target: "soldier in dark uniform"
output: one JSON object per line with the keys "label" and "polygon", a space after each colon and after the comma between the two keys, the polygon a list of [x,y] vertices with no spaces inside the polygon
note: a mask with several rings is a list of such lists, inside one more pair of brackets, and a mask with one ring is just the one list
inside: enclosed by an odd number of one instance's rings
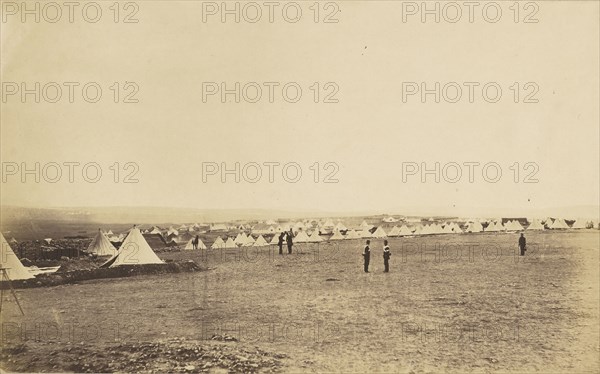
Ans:
{"label": "soldier in dark uniform", "polygon": [[522,232],[519,238],[518,244],[520,251],[520,255],[523,256],[525,255],[526,247],[526,238],[525,238],[523,233]]}
{"label": "soldier in dark uniform", "polygon": [[292,254],[293,238],[293,233],[291,228],[287,234],[286,240],[288,249],[288,254]]}
{"label": "soldier in dark uniform", "polygon": [[279,255],[282,255],[283,253],[282,247],[283,245],[285,233],[283,232],[281,232],[279,236],[278,243]]}
{"label": "soldier in dark uniform", "polygon": [[384,240],[383,256],[384,260],[384,272],[389,272],[389,261],[391,254],[390,249],[388,245],[388,241],[386,240]]}
{"label": "soldier in dark uniform", "polygon": [[368,269],[370,261],[370,249],[369,244],[370,246],[370,240],[366,240],[366,244],[362,256],[363,254],[364,260],[364,272],[369,272]]}

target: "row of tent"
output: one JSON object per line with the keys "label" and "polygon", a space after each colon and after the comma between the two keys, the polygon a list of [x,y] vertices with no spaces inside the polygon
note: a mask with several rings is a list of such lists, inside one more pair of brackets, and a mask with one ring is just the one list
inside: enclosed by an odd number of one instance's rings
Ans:
{"label": "row of tent", "polygon": [[[489,222],[485,230],[480,221],[468,222],[464,230],[455,222],[440,224],[436,223],[421,225],[410,228],[405,225],[395,226],[387,233],[381,225],[371,233],[372,226],[363,221],[362,230],[334,230],[333,235],[326,239],[321,236],[318,229],[314,229],[310,235],[303,231],[299,231],[294,238],[295,243],[315,243],[327,240],[335,240],[354,239],[428,235],[472,233],[487,232],[513,232],[525,230],[566,229],[582,229],[587,227],[587,222],[578,219],[570,228],[563,219],[546,219],[543,224],[541,220],[534,220],[526,229],[516,220],[512,220],[503,224],[500,220]],[[251,235],[241,232],[233,239],[228,237],[225,241],[219,236],[209,248],[230,248],[254,246],[258,247],[273,244],[278,245],[279,235],[275,234],[269,243],[260,233],[256,239]],[[88,247],[88,252],[97,254],[99,256],[112,256],[116,254],[117,250],[105,234],[99,231]],[[185,250],[192,250],[194,237],[186,239]],[[202,240],[198,238],[198,249],[208,249]],[[155,235],[151,230],[146,235]]]}
{"label": "row of tent", "polygon": [[[194,232],[199,233],[210,231],[220,231],[237,230],[250,232],[256,236],[277,234],[283,231],[303,232],[311,232],[316,229],[323,235],[333,234],[338,231],[345,232],[350,230],[340,219],[335,223],[330,219],[320,221],[308,220],[279,224],[272,220],[252,226],[248,224],[240,224],[236,226],[228,226],[224,224],[215,224],[211,225],[194,223],[189,225],[184,224],[177,228],[170,226],[167,230],[155,226],[142,230],[142,234],[160,234],[168,242],[182,243],[187,242]],[[570,228],[563,219],[557,219],[547,218],[543,220],[533,220],[528,229],[540,229],[542,225],[546,229],[563,229],[567,228],[580,229],[596,225],[581,219],[574,222]],[[509,221],[502,225],[502,219],[490,221],[485,230],[477,231],[477,220],[472,219],[467,222],[467,231],[472,232],[489,231],[487,232],[522,230],[524,229],[517,220]],[[357,232],[374,230],[375,226],[363,220],[361,224],[352,228]],[[122,242],[126,234],[116,235],[110,230],[105,233],[112,243]],[[430,225],[425,224],[422,227],[436,225],[430,217]],[[475,225],[469,231],[468,226]],[[445,230],[446,222],[441,228]],[[434,226],[432,231],[436,232],[436,227]],[[388,223],[393,221],[383,220]]]}
{"label": "row of tent", "polygon": [[[88,252],[101,256],[111,256],[101,267],[113,267],[122,265],[153,264],[163,263],[150,246],[139,229],[134,226],[127,233],[119,249],[115,248],[105,233],[103,233],[100,229],[88,247]],[[328,240],[336,240],[370,238],[381,238],[399,236],[445,234],[457,234],[465,232],[479,232],[518,231],[523,230],[523,226],[517,221],[509,221],[504,224],[500,221],[490,222],[485,230],[480,222],[475,221],[468,223],[464,232],[457,223],[435,224],[420,226],[410,229],[405,224],[401,227],[395,226],[387,234],[381,226],[372,232],[368,230],[347,230],[345,236],[337,229]],[[6,269],[10,279],[33,279],[36,269],[29,269],[22,265],[3,235],[0,233],[2,253],[0,266]],[[235,248],[245,246],[252,246],[257,247],[270,245],[261,234],[256,239],[251,235],[239,233],[234,240],[229,236],[225,241],[219,236],[211,246],[212,249],[225,248]],[[565,229],[573,229],[586,228],[590,225],[584,221],[576,221],[571,227],[562,219],[546,219],[545,221],[533,220],[526,230]],[[294,238],[295,243],[312,243],[321,242],[325,240],[316,229],[309,235],[302,230]],[[184,249],[189,250],[194,249],[192,238],[186,244]],[[198,249],[207,249],[206,245],[199,238]],[[278,244],[279,235],[274,235],[270,244]]]}

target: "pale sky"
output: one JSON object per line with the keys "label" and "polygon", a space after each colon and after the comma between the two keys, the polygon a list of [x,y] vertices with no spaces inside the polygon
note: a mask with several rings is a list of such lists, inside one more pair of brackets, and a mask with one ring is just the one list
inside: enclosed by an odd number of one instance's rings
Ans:
{"label": "pale sky", "polygon": [[[75,181],[70,184],[65,173],[57,183],[20,181],[20,174],[3,176],[1,204],[36,206],[153,206],[242,209],[292,209],[338,211],[401,211],[403,207],[490,207],[516,210],[599,204],[599,4],[595,2],[538,2],[537,23],[514,23],[510,3],[501,3],[503,12],[499,23],[487,23],[476,10],[474,24],[464,16],[458,23],[421,22],[416,15],[403,24],[401,2],[339,1],[338,23],[313,23],[312,2],[300,2],[303,12],[299,23],[287,23],[276,8],[274,24],[268,22],[266,13],[258,23],[221,22],[216,15],[202,23],[202,1],[169,2],[165,1],[138,2],[137,23],[113,23],[112,2],[100,1],[103,12],[99,23],[86,23],[76,9],[74,22],[69,24],[66,13],[58,23],[21,21],[17,14],[2,22],[1,82],[26,82],[31,89],[35,82],[81,82],[75,89],[74,103],[69,103],[66,85],[59,103],[33,102],[33,94],[22,104],[19,94],[7,96],[1,110],[1,155],[3,163],[33,163],[97,162],[104,172],[99,183],[87,183],[76,168]],[[233,163],[297,162],[303,170],[299,183],[286,182],[277,168],[274,182],[269,184],[265,165],[261,181],[255,184],[246,181],[221,183],[219,174],[202,181],[202,162]],[[484,181],[479,166],[471,184],[463,167],[463,178],[458,183],[420,181],[420,173],[402,181],[403,162],[428,163],[499,163],[503,174],[498,184]],[[269,103],[265,85],[260,102],[222,103],[218,94],[202,101],[202,82],[226,82],[230,89],[237,82],[278,82],[273,103]],[[435,103],[431,94],[423,104],[418,94],[402,101],[402,82],[460,83],[464,95],[458,103]],[[114,183],[111,164],[133,162],[140,166],[134,184]],[[123,96],[125,81],[137,83],[139,103],[113,103],[112,83],[120,82]],[[314,183],[311,164],[337,163],[337,183]],[[314,103],[311,85],[320,82],[320,102],[331,89],[324,90],[326,82],[336,82],[338,103]],[[101,85],[103,96],[95,105],[84,101],[80,89],[88,81]],[[280,88],[288,82],[297,82],[303,90],[298,103],[285,103]],[[485,103],[480,87],[494,81],[503,89],[499,103]],[[538,164],[537,183],[523,183],[528,162]],[[526,82],[535,82],[539,103],[522,103],[534,85],[524,88]],[[479,82],[472,104],[463,82]],[[520,182],[515,184],[511,167],[517,161],[521,167]],[[513,103],[513,83],[520,84],[520,103]],[[321,19],[334,8],[321,10]],[[321,168],[320,180],[328,173]]]}

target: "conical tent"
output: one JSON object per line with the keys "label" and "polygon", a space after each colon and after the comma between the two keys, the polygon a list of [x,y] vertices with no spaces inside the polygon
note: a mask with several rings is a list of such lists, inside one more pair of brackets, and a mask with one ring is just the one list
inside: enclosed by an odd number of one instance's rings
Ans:
{"label": "conical tent", "polygon": [[315,243],[317,242],[321,242],[323,241],[323,237],[322,239],[319,234],[319,230],[317,229],[313,231],[309,238],[309,242]]}
{"label": "conical tent", "polygon": [[32,275],[15,254],[3,235],[0,232],[0,267],[6,269],[8,276],[11,280],[18,280],[31,279],[35,277]]}
{"label": "conical tent", "polygon": [[254,243],[253,246],[258,247],[265,246],[269,245],[263,237],[264,236],[260,235],[259,236]]}
{"label": "conical tent", "polygon": [[402,236],[407,236],[412,235],[412,231],[405,225],[403,225],[399,230],[399,235]]}
{"label": "conical tent", "polygon": [[330,219],[326,221],[322,226],[326,228],[333,228],[334,226],[333,222]]}
{"label": "conical tent", "polygon": [[360,235],[354,230],[349,230],[351,231],[348,231],[345,238],[348,239],[360,239]]}
{"label": "conical tent", "polygon": [[444,232],[441,226],[436,223],[435,223],[431,225],[431,234],[443,234]]}
{"label": "conical tent", "polygon": [[330,240],[343,240],[344,238],[344,237],[339,231],[335,231]]}
{"label": "conical tent", "polygon": [[255,242],[254,237],[253,239],[252,235],[247,235],[245,239],[245,242],[241,245],[244,246],[253,246]]}
{"label": "conical tent", "polygon": [[490,223],[486,229],[484,230],[487,232],[498,232],[503,231],[506,229],[502,224],[501,222],[498,222],[494,223]]}
{"label": "conical tent", "polygon": [[160,264],[163,262],[153,251],[146,241],[138,228],[134,227],[129,233],[114,256],[102,265],[100,267],[114,267],[124,265]]}
{"label": "conical tent", "polygon": [[281,235],[280,233],[276,233],[272,238],[270,242],[270,244],[273,244],[278,245],[279,241],[279,236]]}
{"label": "conical tent", "polygon": [[519,221],[515,220],[514,220],[512,224],[512,229],[513,227],[514,231],[520,231],[524,230],[524,228]]}
{"label": "conical tent", "polygon": [[466,231],[471,233],[482,232],[483,230],[482,224],[476,221],[474,222],[469,224]]}
{"label": "conical tent", "polygon": [[380,225],[373,234],[373,237],[376,238],[382,238],[387,237],[387,235],[383,228]]}
{"label": "conical tent", "polygon": [[[189,240],[184,248],[184,250],[194,250],[193,243],[194,238],[193,238]],[[198,249],[207,249],[206,245],[203,242],[199,237],[198,239]]]}
{"label": "conical tent", "polygon": [[238,233],[234,240],[233,240],[235,244],[243,245],[247,241],[247,237],[246,237],[245,233],[241,232],[242,233]]}
{"label": "conical tent", "polygon": [[300,231],[296,236],[294,240],[299,243],[304,243],[309,242],[309,237],[304,231]]}
{"label": "conical tent", "polygon": [[359,232],[358,233],[361,238],[372,238],[373,236],[373,234],[368,230],[363,230]]}
{"label": "conical tent", "polygon": [[108,239],[104,233],[99,229],[96,235],[86,250],[90,253],[94,253],[98,256],[113,256],[117,254],[117,250]]}
{"label": "conical tent", "polygon": [[337,223],[334,229],[340,231],[346,231],[347,229],[347,228],[341,221]]}
{"label": "conical tent", "polygon": [[529,226],[528,225],[527,230],[545,230],[545,227],[543,226],[539,220],[533,220]]}
{"label": "conical tent", "polygon": [[462,234],[463,232],[463,231],[458,224],[454,223],[452,223],[451,226],[452,232],[456,234]]}
{"label": "conical tent", "polygon": [[211,247],[213,249],[218,249],[223,248],[225,247],[225,243],[219,235],[214,242]]}
{"label": "conical tent", "polygon": [[567,229],[569,228],[564,219],[556,219],[552,224],[550,227],[552,229]]}
{"label": "conical tent", "polygon": [[237,246],[234,242],[230,236],[225,243],[223,248],[236,248]]}
{"label": "conical tent", "polygon": [[585,220],[579,219],[572,224],[571,228],[574,229],[583,229],[587,228],[587,224]]}
{"label": "conical tent", "polygon": [[394,226],[389,233],[388,236],[392,237],[401,235],[400,234],[400,229],[396,226]]}
{"label": "conical tent", "polygon": [[157,226],[153,226],[151,229],[147,230],[149,232],[147,233],[154,234],[162,234],[162,231]]}

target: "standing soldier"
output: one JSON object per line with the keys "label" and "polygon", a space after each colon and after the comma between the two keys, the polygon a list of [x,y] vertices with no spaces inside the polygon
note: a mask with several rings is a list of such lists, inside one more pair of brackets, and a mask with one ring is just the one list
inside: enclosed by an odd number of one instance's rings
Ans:
{"label": "standing soldier", "polygon": [[520,251],[520,255],[523,256],[525,255],[526,247],[526,238],[525,238],[523,233],[521,233],[518,243],[518,244]]}
{"label": "standing soldier", "polygon": [[279,255],[282,255],[283,253],[282,249],[284,238],[285,235],[283,231],[282,231],[279,236],[278,243]]}
{"label": "standing soldier", "polygon": [[199,249],[198,248],[199,241],[199,237],[197,234],[196,236],[193,240],[192,243],[194,251],[195,250]]}
{"label": "standing soldier", "polygon": [[368,273],[369,272],[368,269],[370,261],[370,249],[369,244],[370,246],[370,240],[366,240],[366,245],[363,252],[364,262],[364,272]]}
{"label": "standing soldier", "polygon": [[389,272],[389,261],[391,254],[390,249],[388,245],[388,241],[386,240],[384,240],[383,256],[384,260],[384,272]]}
{"label": "standing soldier", "polygon": [[288,249],[288,254],[292,254],[293,238],[293,232],[291,228],[287,234],[286,240]]}

